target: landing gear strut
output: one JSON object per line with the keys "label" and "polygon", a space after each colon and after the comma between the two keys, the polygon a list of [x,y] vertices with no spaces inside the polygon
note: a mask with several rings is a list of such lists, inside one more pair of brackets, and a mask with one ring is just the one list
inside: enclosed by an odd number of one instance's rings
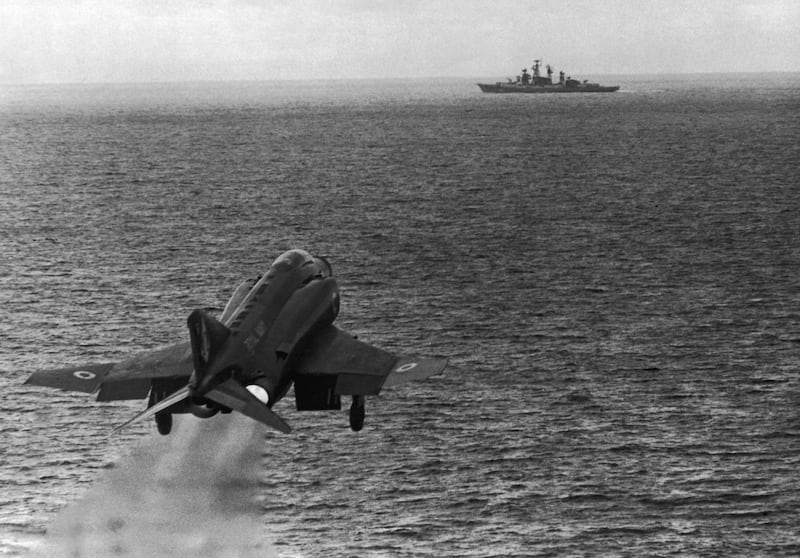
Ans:
{"label": "landing gear strut", "polygon": [[365,397],[362,395],[354,395],[350,409],[349,416],[349,420],[351,429],[356,432],[363,429],[365,417]]}

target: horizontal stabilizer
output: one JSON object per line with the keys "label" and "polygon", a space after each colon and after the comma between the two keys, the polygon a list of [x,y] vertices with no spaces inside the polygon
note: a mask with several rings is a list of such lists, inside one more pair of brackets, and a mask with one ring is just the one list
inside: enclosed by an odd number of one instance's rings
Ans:
{"label": "horizontal stabilizer", "polygon": [[219,404],[239,412],[253,419],[279,431],[287,434],[291,432],[291,428],[284,420],[235,380],[230,379],[215,387],[204,395],[204,397]]}
{"label": "horizontal stabilizer", "polygon": [[190,397],[190,391],[188,386],[177,391],[170,396],[143,411],[124,423],[114,428],[113,432],[115,433],[132,424],[148,418],[176,404],[181,402]]}
{"label": "horizontal stabilizer", "polygon": [[34,373],[26,380],[25,384],[49,387],[70,391],[76,391],[88,393],[94,393],[99,389],[107,373],[114,367],[114,363],[103,363],[105,364],[84,365],[73,367],[42,371]]}

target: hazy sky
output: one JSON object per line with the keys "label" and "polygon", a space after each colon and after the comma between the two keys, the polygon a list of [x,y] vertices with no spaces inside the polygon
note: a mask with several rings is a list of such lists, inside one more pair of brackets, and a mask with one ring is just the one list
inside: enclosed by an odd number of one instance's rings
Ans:
{"label": "hazy sky", "polygon": [[457,76],[498,79],[516,74],[538,57],[573,75],[644,73],[800,71],[800,0],[283,0],[0,0],[0,82],[12,83],[324,78]]}

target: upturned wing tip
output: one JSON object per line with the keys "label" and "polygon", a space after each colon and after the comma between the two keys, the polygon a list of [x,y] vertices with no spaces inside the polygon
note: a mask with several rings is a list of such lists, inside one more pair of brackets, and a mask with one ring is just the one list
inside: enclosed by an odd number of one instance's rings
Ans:
{"label": "upturned wing tip", "polygon": [[449,361],[446,357],[430,357],[410,356],[399,358],[393,369],[388,376],[384,384],[386,387],[409,381],[419,380],[438,375],[443,373]]}

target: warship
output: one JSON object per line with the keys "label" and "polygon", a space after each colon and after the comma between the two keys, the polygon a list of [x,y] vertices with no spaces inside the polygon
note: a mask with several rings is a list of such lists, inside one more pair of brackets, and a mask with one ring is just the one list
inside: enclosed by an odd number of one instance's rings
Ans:
{"label": "warship", "polygon": [[609,86],[603,86],[596,83],[590,83],[586,80],[582,81],[576,80],[570,76],[566,76],[564,71],[559,72],[559,81],[554,83],[552,78],[553,70],[551,65],[546,65],[547,77],[541,76],[540,71],[541,59],[533,61],[532,74],[528,72],[527,68],[523,68],[520,75],[514,80],[508,78],[506,83],[498,82],[491,84],[479,83],[477,84],[484,93],[590,93],[613,92],[619,89],[619,85]]}

